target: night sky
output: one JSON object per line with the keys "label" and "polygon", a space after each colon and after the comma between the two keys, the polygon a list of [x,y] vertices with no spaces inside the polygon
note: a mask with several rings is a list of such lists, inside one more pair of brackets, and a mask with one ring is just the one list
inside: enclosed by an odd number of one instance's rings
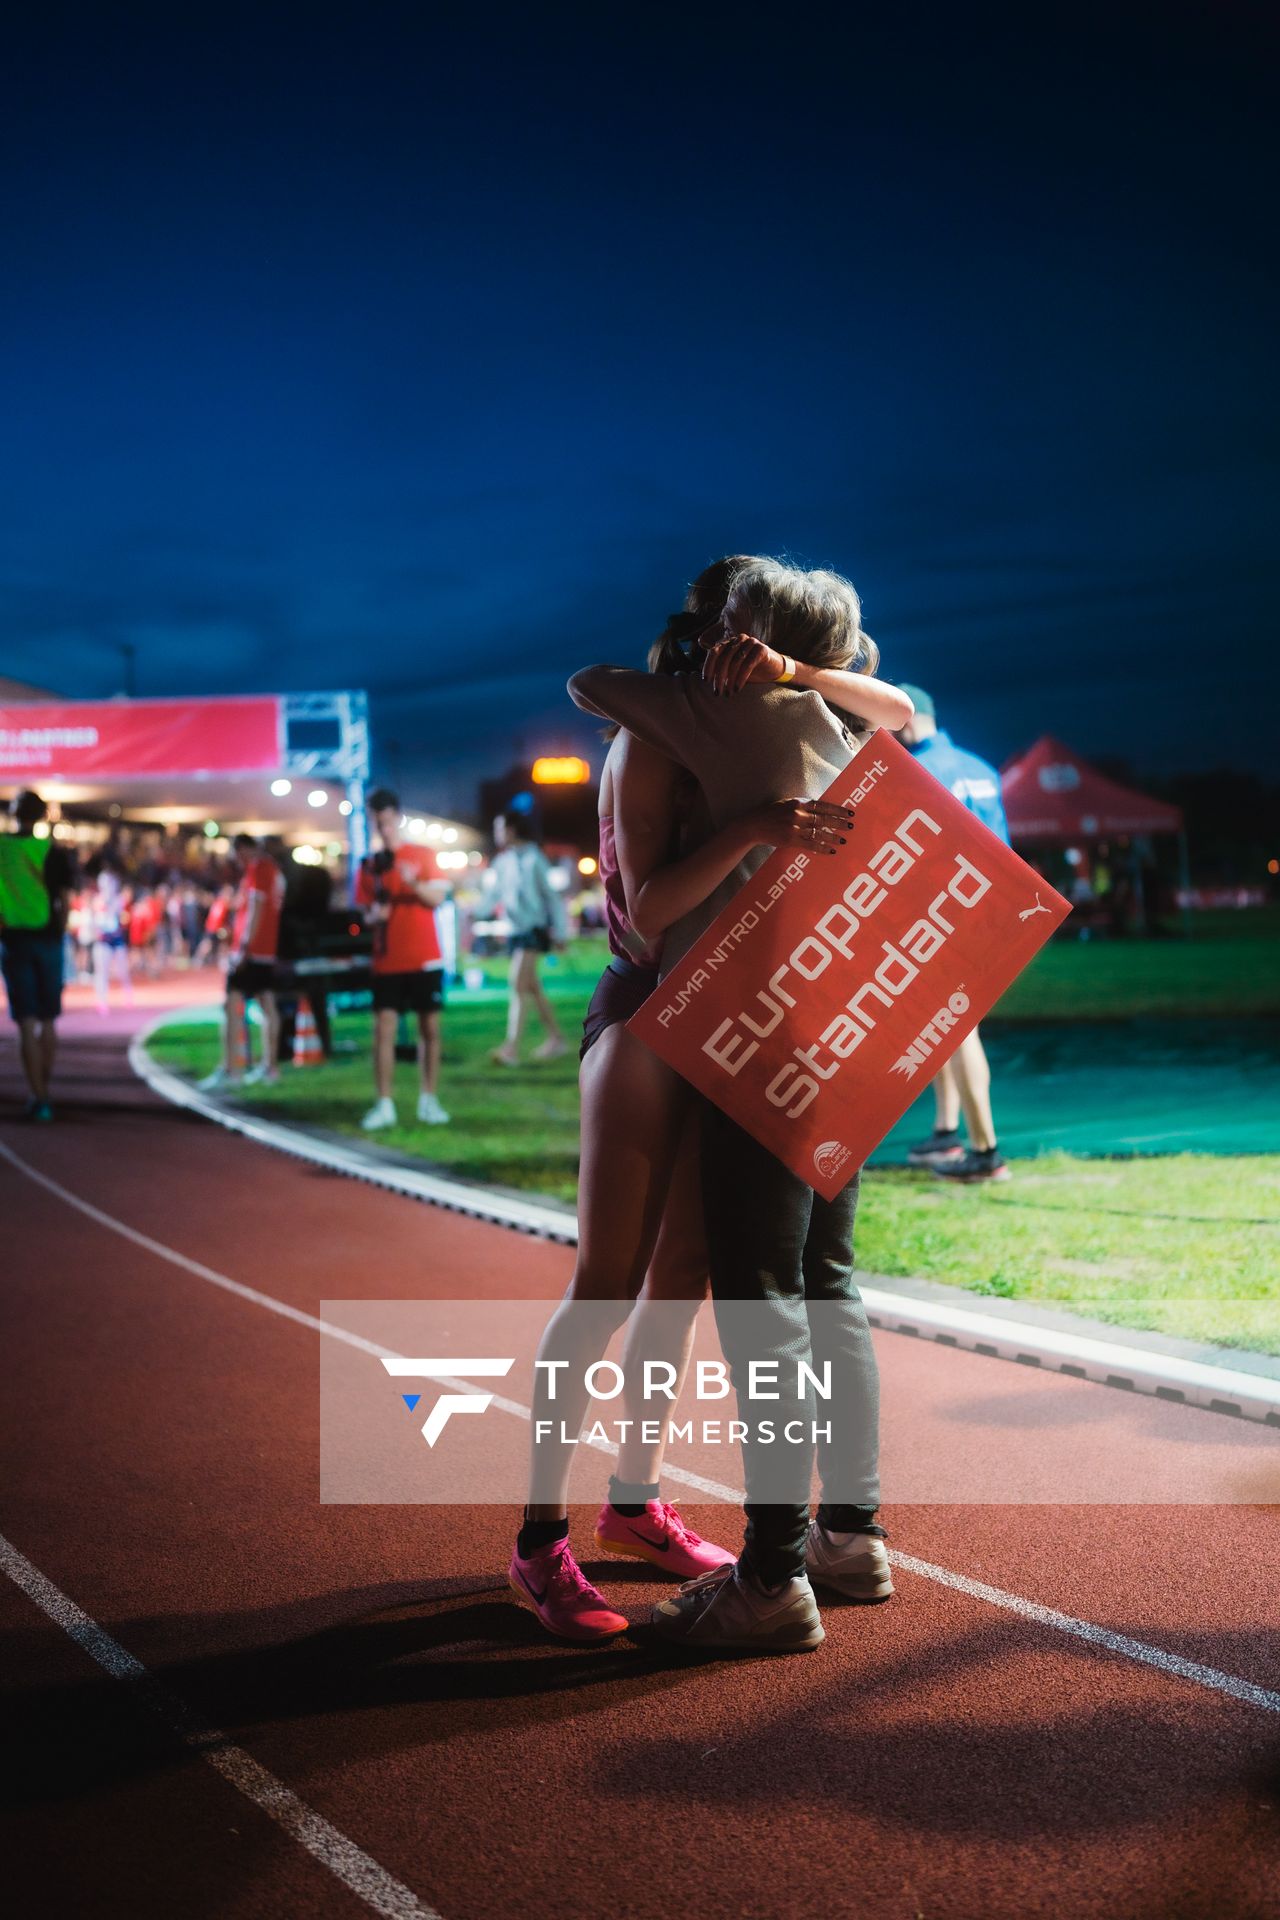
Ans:
{"label": "night sky", "polygon": [[598,658],[636,662],[692,574],[723,550],[775,551],[852,576],[891,676],[926,684],[963,742],[999,761],[1044,731],[1148,770],[1275,764],[1258,712],[1273,644],[1273,565],[1264,559],[1277,449],[1266,82],[1277,51],[1262,5],[1030,10],[999,20],[968,9],[773,9],[757,31],[741,9],[682,9],[288,8],[34,8],[9,32],[0,120],[5,289],[0,307],[0,673],[88,697],[120,688],[120,642],[136,644],[142,694],[366,685],[373,695],[378,772],[399,776],[418,804],[470,809],[477,777],[528,751],[591,745],[562,688],[572,668]]}

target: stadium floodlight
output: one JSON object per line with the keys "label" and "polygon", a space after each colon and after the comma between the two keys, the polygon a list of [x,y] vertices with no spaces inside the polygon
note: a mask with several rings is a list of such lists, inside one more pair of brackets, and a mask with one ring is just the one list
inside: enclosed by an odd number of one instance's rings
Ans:
{"label": "stadium floodlight", "polygon": [[581,785],[590,783],[591,773],[589,763],[577,756],[543,756],[535,759],[531,771],[531,780],[538,785]]}
{"label": "stadium floodlight", "polygon": [[309,792],[307,797],[309,807],[318,808],[326,804],[329,796],[326,790],[317,788]]}
{"label": "stadium floodlight", "polygon": [[274,797],[281,798],[288,796],[292,791],[292,782],[286,778],[277,778],[271,782],[270,791]]}

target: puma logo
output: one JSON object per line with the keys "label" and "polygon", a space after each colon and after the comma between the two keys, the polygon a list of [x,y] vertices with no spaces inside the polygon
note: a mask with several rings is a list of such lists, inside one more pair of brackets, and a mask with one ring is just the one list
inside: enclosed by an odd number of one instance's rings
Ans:
{"label": "puma logo", "polygon": [[1040,902],[1038,890],[1035,897],[1036,905],[1020,911],[1019,916],[1020,921],[1024,922],[1038,913],[1049,913],[1052,909]]}

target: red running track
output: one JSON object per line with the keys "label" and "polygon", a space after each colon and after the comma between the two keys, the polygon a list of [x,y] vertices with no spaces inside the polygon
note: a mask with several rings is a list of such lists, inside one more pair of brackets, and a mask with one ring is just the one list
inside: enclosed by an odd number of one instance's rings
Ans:
{"label": "red running track", "polygon": [[[5,1823],[5,1889],[22,1915],[500,1915],[739,1916],[1205,1916],[1280,1916],[1280,1605],[1274,1463],[1255,1434],[1244,1449],[1252,1506],[899,1506],[886,1512],[895,1547],[932,1570],[898,1573],[898,1597],[881,1609],[827,1609],[827,1646],[806,1659],[673,1666],[626,1638],[600,1652],[551,1646],[504,1588],[511,1517],[500,1511],[320,1506],[317,1495],[318,1334],[88,1217],[66,1194],[191,1261],[311,1315],[325,1298],[556,1296],[570,1268],[568,1251],[316,1171],[162,1105],[131,1078],[124,1058],[129,1018],[72,1017],[55,1128],[0,1122],[6,1571],[0,1582],[6,1722],[20,1764]],[[1174,1462],[1241,1442],[1241,1428],[1218,1417],[887,1335],[880,1338],[889,1446],[1000,1451],[1159,1448]],[[611,1562],[599,1577],[637,1622],[664,1589],[644,1568]],[[1012,1597],[1003,1605],[935,1577],[940,1571]],[[730,1511],[708,1506],[693,1521],[724,1538]],[[1121,1637],[1107,1646],[1066,1631],[1074,1619]]]}

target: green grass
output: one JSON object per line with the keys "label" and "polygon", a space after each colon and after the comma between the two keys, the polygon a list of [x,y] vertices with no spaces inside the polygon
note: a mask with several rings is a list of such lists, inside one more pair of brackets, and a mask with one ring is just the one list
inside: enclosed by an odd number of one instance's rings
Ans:
{"label": "green grass", "polygon": [[[435,1165],[488,1183],[538,1192],[572,1205],[576,1197],[578,1137],[577,1042],[581,1013],[590,989],[577,982],[552,994],[573,1051],[564,1060],[506,1070],[489,1064],[488,1053],[504,1036],[506,996],[497,990],[451,998],[445,1014],[441,1094],[453,1123],[430,1130],[414,1122],[377,1133],[377,1145],[431,1160]],[[335,1058],[325,1065],[303,1070],[285,1069],[279,1087],[255,1087],[242,1094],[240,1103],[256,1113],[363,1138],[358,1122],[373,1100],[370,1059],[372,1022],[368,1013],[346,1013],[334,1019]],[[160,1063],[196,1077],[213,1068],[219,1053],[217,1024],[177,1021],[153,1036],[149,1050]],[[401,1115],[410,1122],[416,1098],[416,1066],[401,1062],[396,1069],[396,1102]]]}
{"label": "green grass", "polygon": [[1056,1152],[1016,1163],[1013,1181],[995,1186],[954,1188],[923,1174],[884,1168],[867,1176],[858,1218],[858,1264],[877,1274],[932,1278],[988,1295],[1061,1307],[1121,1326],[1280,1354],[1280,1155],[1239,1158],[1190,1154],[1139,1160],[1090,1160]]}
{"label": "green grass", "polygon": [[[866,1180],[859,1221],[858,1262],[872,1273],[928,1277],[986,1294],[1058,1305],[1121,1325],[1280,1353],[1280,1156],[1089,1160],[1056,1153],[1017,1163],[1013,1182],[992,1188],[951,1188],[924,1174],[876,1169]],[[578,1140],[577,1057],[505,1072],[486,1058],[504,1031],[503,962],[488,962],[484,990],[452,996],[446,1013],[442,1095],[454,1119],[448,1128],[401,1127],[378,1135],[379,1143],[471,1178],[575,1202]],[[1186,942],[1061,944],[1049,948],[1002,1001],[1000,1012],[1020,1018],[1089,1018],[1141,1013],[1251,1012],[1276,1004],[1264,987],[1275,968],[1267,941],[1229,926]],[[286,1073],[279,1089],[255,1089],[243,1102],[255,1112],[355,1136],[371,1096],[368,1013],[347,1013],[334,1022],[338,1056],[326,1067]],[[575,1041],[583,1009],[602,963],[602,942],[582,941],[544,971],[566,1034]],[[153,1056],[179,1071],[199,1076],[216,1062],[217,1027],[179,1019],[153,1037]],[[406,1117],[413,1112],[414,1068],[398,1066],[397,1101]]]}
{"label": "green grass", "polygon": [[1265,908],[1247,912],[1195,915],[1192,935],[1153,940],[1058,940],[1047,945],[1001,999],[989,1018],[1008,1020],[1102,1020],[1139,1016],[1245,1015],[1280,1012],[1280,909]]}

